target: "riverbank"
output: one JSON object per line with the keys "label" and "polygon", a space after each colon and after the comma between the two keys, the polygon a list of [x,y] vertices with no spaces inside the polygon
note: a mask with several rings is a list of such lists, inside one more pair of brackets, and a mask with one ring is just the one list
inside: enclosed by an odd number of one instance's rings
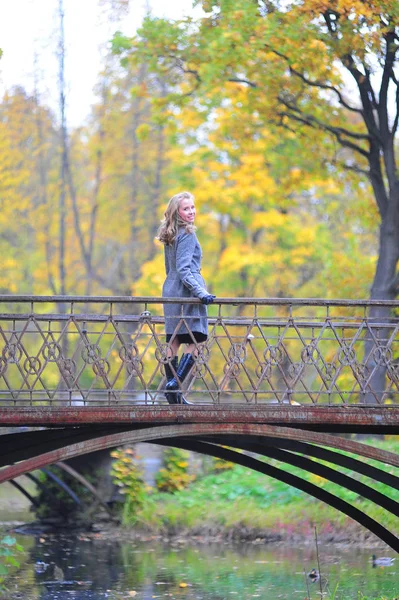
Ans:
{"label": "riverbank", "polygon": [[319,543],[324,545],[349,546],[372,550],[378,548],[383,549],[388,547],[382,541],[359,525],[348,519],[346,525],[340,528],[334,528],[334,524],[329,524],[328,528],[320,527],[308,521],[304,521],[298,529],[291,523],[286,525],[279,523],[276,529],[253,528],[239,525],[228,528],[215,525],[197,526],[192,528],[164,527],[160,530],[155,530],[140,524],[128,526],[101,522],[94,523],[90,529],[54,527],[45,523],[34,522],[30,523],[0,523],[0,533],[4,535],[10,533],[14,534],[33,535],[40,537],[51,537],[68,533],[82,539],[122,542],[158,542],[168,544],[184,546],[188,544],[192,545],[227,544],[272,545],[288,545],[315,546],[315,532]]}
{"label": "riverbank", "polygon": [[325,532],[309,523],[299,531],[295,531],[290,527],[277,530],[252,528],[237,526],[231,529],[212,527],[199,527],[191,529],[165,529],[161,532],[155,532],[139,526],[130,527],[96,524],[93,531],[83,532],[79,534],[90,539],[96,539],[111,540],[121,542],[150,542],[154,541],[179,546],[221,544],[234,545],[246,544],[255,546],[260,545],[294,545],[315,547],[315,530],[317,534],[317,541],[322,545],[328,545],[332,544],[337,547],[349,547],[367,549],[371,551],[375,549],[387,549],[391,551],[380,539],[355,524],[344,528]]}

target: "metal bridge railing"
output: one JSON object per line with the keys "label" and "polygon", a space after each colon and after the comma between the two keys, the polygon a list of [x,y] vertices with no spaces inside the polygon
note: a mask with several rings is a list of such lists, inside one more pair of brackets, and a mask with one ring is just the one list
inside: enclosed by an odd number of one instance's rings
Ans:
{"label": "metal bridge railing", "polygon": [[[376,403],[383,405],[399,403],[399,303],[341,300],[224,298],[209,307],[209,340],[197,345],[195,365],[189,377],[184,383],[185,395],[191,402],[201,404],[263,404],[267,403],[356,405]],[[32,406],[69,406],[147,404],[166,404],[163,392],[165,384],[164,366],[170,359],[170,348],[165,339],[162,303],[179,303],[181,316],[176,323],[176,333],[183,322],[189,328],[190,324],[184,317],[182,299],[121,297],[19,296],[0,296],[0,407]],[[193,298],[183,303],[198,303]]]}

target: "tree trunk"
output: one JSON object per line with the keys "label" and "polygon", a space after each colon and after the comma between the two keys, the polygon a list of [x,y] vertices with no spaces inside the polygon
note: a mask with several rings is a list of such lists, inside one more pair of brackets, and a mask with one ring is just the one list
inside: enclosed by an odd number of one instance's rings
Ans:
{"label": "tree trunk", "polygon": [[[370,307],[368,321],[368,330],[365,335],[365,355],[364,362],[367,366],[367,371],[369,379],[369,384],[362,396],[362,400],[367,403],[375,403],[384,401],[385,397],[384,392],[386,385],[386,373],[391,364],[393,358],[389,340],[392,329],[388,327],[381,327],[380,324],[386,324],[391,319],[391,307],[382,305]],[[397,185],[390,197],[387,208],[381,220],[379,242],[379,256],[370,296],[371,300],[390,302],[394,300],[397,294],[395,282],[397,265],[399,257],[399,190]]]}

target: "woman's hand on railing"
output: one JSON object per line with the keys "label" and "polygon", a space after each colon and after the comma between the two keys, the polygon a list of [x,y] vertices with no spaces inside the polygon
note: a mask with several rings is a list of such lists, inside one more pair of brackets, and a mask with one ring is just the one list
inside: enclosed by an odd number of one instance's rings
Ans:
{"label": "woman's hand on railing", "polygon": [[213,303],[216,296],[211,294],[207,294],[201,298],[201,302],[206,305]]}

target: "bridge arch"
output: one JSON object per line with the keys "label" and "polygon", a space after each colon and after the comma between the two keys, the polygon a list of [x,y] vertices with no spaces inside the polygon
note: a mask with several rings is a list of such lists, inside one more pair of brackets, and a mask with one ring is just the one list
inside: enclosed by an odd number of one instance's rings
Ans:
{"label": "bridge arch", "polygon": [[[70,430],[64,439],[51,430],[14,434],[18,439],[14,449],[20,446],[19,462],[0,469],[0,482],[7,481],[23,474],[72,457],[120,445],[147,442],[184,447],[202,453],[215,455],[259,471],[294,486],[331,505],[360,523],[399,553],[399,539],[380,524],[358,509],[326,491],[300,478],[256,459],[222,447],[218,444],[254,451],[261,455],[296,464],[312,472],[321,473],[333,482],[338,476],[338,482],[371,499],[393,513],[398,515],[398,504],[387,497],[383,497],[369,487],[353,480],[352,484],[335,470],[281,449],[279,445],[290,445],[300,451],[307,449],[309,454],[321,455],[333,462],[345,462],[346,457],[319,447],[332,447],[393,465],[399,466],[399,457],[395,454],[336,436],[291,428],[265,425],[209,423],[205,424],[183,424],[151,427],[147,426],[106,434],[103,428],[94,432],[92,428],[77,428]],[[43,445],[39,444],[22,451],[24,434],[48,434],[47,452],[43,452]],[[369,476],[375,475],[381,479],[383,471],[352,459],[352,466],[361,463]],[[398,478],[391,475],[390,484],[396,487]]]}

